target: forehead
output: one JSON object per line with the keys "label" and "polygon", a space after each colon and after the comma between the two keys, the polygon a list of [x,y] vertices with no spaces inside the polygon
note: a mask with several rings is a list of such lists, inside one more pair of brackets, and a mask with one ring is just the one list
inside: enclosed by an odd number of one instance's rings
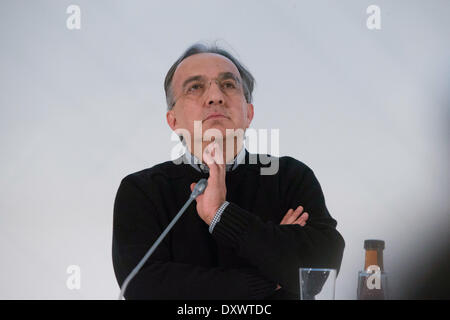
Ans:
{"label": "forehead", "polygon": [[208,77],[209,78],[216,78],[220,73],[227,72],[231,72],[237,76],[240,79],[239,71],[232,61],[222,55],[211,53],[201,53],[190,56],[182,61],[178,66],[174,74],[173,79],[174,87],[180,86],[183,80],[191,76],[195,76],[199,75]]}

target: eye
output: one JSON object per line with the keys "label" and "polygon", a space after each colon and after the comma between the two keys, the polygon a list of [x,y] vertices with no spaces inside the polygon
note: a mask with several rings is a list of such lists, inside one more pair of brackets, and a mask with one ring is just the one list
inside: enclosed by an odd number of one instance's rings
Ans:
{"label": "eye", "polygon": [[194,92],[202,88],[203,87],[202,84],[198,83],[197,83],[195,84],[194,84],[188,88],[187,92],[189,93],[190,92]]}
{"label": "eye", "polygon": [[228,89],[232,89],[236,88],[236,86],[232,81],[228,81],[224,83],[223,86],[223,87]]}

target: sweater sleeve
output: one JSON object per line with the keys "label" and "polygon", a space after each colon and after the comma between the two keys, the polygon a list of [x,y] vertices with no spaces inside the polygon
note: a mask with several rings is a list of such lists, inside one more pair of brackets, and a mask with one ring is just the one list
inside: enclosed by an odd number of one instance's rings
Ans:
{"label": "sweater sleeve", "polygon": [[218,242],[234,247],[238,255],[245,258],[264,275],[295,296],[299,295],[299,267],[326,268],[335,268],[339,273],[345,243],[343,238],[335,228],[337,223],[330,215],[326,207],[324,197],[319,183],[311,169],[307,167],[304,171],[296,170],[287,171],[284,175],[289,181],[284,195],[289,207],[295,209],[301,204],[309,215],[309,219],[304,227],[297,225],[282,225],[276,224],[271,221],[263,222],[261,218],[231,202],[223,212],[220,220],[213,230],[212,235]]}
{"label": "sweater sleeve", "polygon": [[[274,292],[276,284],[262,276],[257,268],[236,268],[232,269],[219,267],[211,268],[171,261],[171,254],[166,237],[129,284],[125,293],[125,299],[263,299]],[[150,200],[132,179],[125,178],[120,185],[115,199],[114,208],[112,249],[113,267],[119,286],[122,286],[125,279],[138,263],[163,231],[163,226],[157,221],[155,207]]]}

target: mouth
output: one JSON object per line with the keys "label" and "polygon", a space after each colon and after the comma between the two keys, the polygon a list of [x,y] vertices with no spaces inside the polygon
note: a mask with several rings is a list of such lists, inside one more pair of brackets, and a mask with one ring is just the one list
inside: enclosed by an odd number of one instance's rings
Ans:
{"label": "mouth", "polygon": [[204,121],[206,121],[212,119],[218,119],[223,118],[227,119],[229,118],[219,113],[214,113],[210,115],[205,118]]}

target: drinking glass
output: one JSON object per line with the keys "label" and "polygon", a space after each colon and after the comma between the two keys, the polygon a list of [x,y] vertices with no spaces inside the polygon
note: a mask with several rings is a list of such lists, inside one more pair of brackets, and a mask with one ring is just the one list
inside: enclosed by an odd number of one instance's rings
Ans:
{"label": "drinking glass", "polygon": [[336,271],[335,269],[317,268],[299,268],[300,292],[300,300],[335,300],[335,291]]}

